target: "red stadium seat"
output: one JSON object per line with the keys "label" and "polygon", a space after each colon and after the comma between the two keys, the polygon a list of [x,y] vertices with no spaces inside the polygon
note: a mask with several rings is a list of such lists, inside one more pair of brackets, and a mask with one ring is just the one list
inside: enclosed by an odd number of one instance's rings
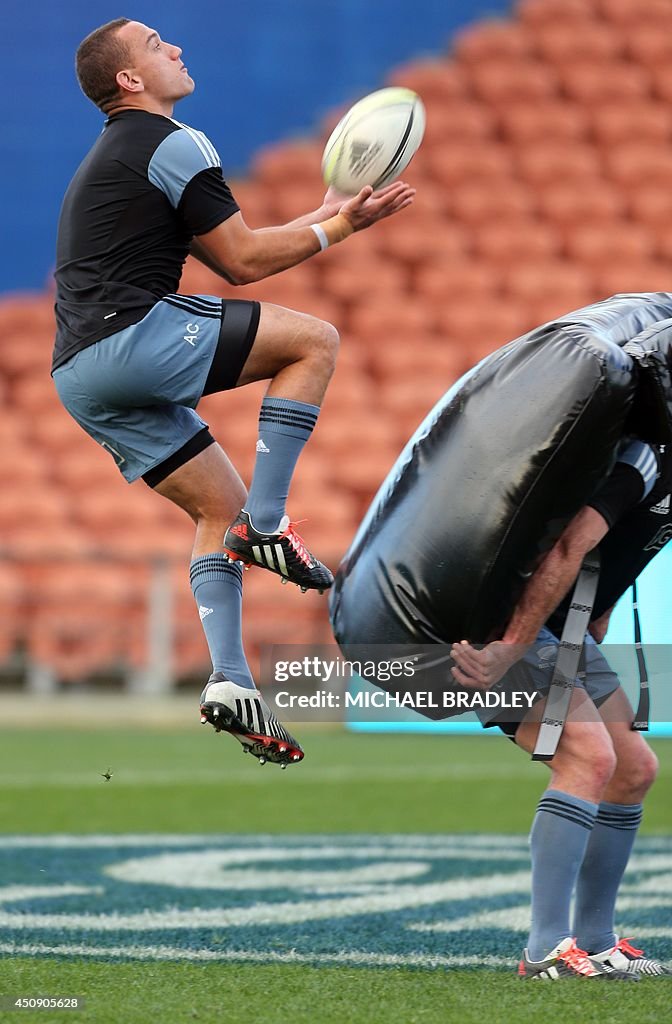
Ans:
{"label": "red stadium seat", "polygon": [[502,106],[498,111],[498,117],[503,135],[522,146],[542,144],[549,140],[571,143],[583,140],[589,135],[589,119],[586,111],[581,105],[565,99],[542,100],[532,104],[526,101],[519,101]]}
{"label": "red stadium seat", "polygon": [[[669,62],[665,62],[652,66],[651,71],[653,85],[652,87],[654,96],[658,97],[662,100],[669,103],[672,98],[672,67]],[[672,22],[669,27],[672,31]]]}
{"label": "red stadium seat", "polygon": [[512,219],[504,221],[496,220],[478,225],[473,228],[474,246],[477,255],[490,263],[508,265],[513,261],[538,257],[545,258],[556,256],[560,253],[562,245],[562,236],[555,226],[540,220],[524,219]]}
{"label": "red stadium seat", "polygon": [[496,128],[496,116],[485,104],[472,100],[461,99],[450,102],[443,101],[426,103],[427,122],[422,147],[406,174],[415,174],[422,159],[424,164],[427,152],[437,146],[444,146],[449,142],[456,143],[472,140],[476,143],[493,138]]}
{"label": "red stadium seat", "polygon": [[513,59],[498,59],[469,67],[469,77],[475,94],[481,99],[496,106],[507,105],[511,102],[525,100],[531,102],[544,101],[559,94],[559,81],[554,68],[542,62],[533,60],[521,61]]}
{"label": "red stadium seat", "polygon": [[463,355],[463,373],[467,368],[464,356],[468,351],[470,363],[474,361],[474,353],[478,353],[477,359],[521,335],[534,326],[524,305],[509,298],[496,300],[490,297],[485,297],[477,301],[458,300],[445,305],[440,312],[439,324],[445,337],[451,339],[456,347]]}
{"label": "red stadium seat", "polygon": [[611,264],[595,269],[595,279],[598,290],[605,296],[624,292],[641,292],[668,291],[670,287],[670,268],[668,263],[664,262],[627,261],[616,256]]}
{"label": "red stadium seat", "polygon": [[650,141],[659,147],[669,143],[672,139],[672,112],[668,104],[648,98],[627,103],[621,101],[602,104],[590,111],[591,129],[596,140],[610,151],[612,147]]}
{"label": "red stadium seat", "polygon": [[453,54],[460,63],[467,65],[500,58],[515,59],[524,59],[530,56],[533,45],[529,30],[522,24],[508,20],[492,20],[478,22],[474,25],[457,32],[453,40]]}
{"label": "red stadium seat", "polygon": [[[627,31],[641,24],[643,13],[642,0],[597,0],[597,7],[600,14],[606,19],[618,25]],[[646,0],[646,19],[651,24],[657,24],[660,30],[669,27],[672,23],[672,5],[669,0]]]}
{"label": "red stadium seat", "polygon": [[509,174],[513,165],[512,155],[508,147],[493,142],[449,141],[438,144],[427,154],[426,163],[427,172],[435,182],[449,188],[457,184],[478,179],[500,178]]}
{"label": "red stadium seat", "polygon": [[627,31],[623,35],[626,53],[633,60],[647,67],[669,63],[672,58],[672,41],[668,30],[669,26],[664,26],[661,31],[661,23],[647,17],[645,21],[638,21],[628,26]]}
{"label": "red stadium seat", "polygon": [[582,21],[579,28],[574,21],[558,21],[538,26],[534,34],[534,43],[538,52],[545,60],[562,67],[577,61],[588,60],[598,62],[609,61],[622,56],[625,41],[621,32],[601,21]]}
{"label": "red stadium seat", "polygon": [[518,171],[522,180],[534,187],[548,182],[573,180],[579,189],[582,184],[582,180],[599,178],[601,170],[600,155],[593,146],[576,142],[571,145],[567,144],[566,140],[553,142],[547,139],[541,146],[519,147],[517,154]]}
{"label": "red stadium seat", "polygon": [[[497,218],[509,221],[519,218],[529,219],[536,211],[538,200],[537,195],[522,183],[512,178],[505,178],[477,181],[467,179],[454,186],[451,195],[451,211],[456,220],[461,221],[470,228],[492,221]],[[573,182],[570,187],[576,192]]]}
{"label": "red stadium seat", "polygon": [[586,266],[597,267],[611,263],[616,255],[627,262],[636,261],[646,261],[653,257],[656,247],[655,236],[647,227],[626,221],[621,221],[610,224],[599,224],[587,223],[574,225],[566,234],[565,252],[570,259]]}
{"label": "red stadium seat", "polygon": [[587,270],[567,261],[555,261],[543,262],[537,261],[533,263],[520,263],[509,268],[504,274],[504,286],[507,294],[522,301],[532,304],[560,297],[568,309],[575,308],[591,300],[593,285],[592,277]]}
{"label": "red stadium seat", "polygon": [[387,77],[388,84],[402,86],[413,89],[426,101],[450,102],[456,97],[465,96],[468,92],[468,83],[463,69],[455,63],[442,60],[430,59],[426,60],[414,61],[401,65]]}
{"label": "red stadium seat", "polygon": [[581,23],[592,20],[596,12],[595,0],[518,0],[515,6],[515,11],[518,18],[523,24],[535,28],[542,26],[550,26],[568,21]]}
{"label": "red stadium seat", "polygon": [[596,180],[592,182],[582,182],[579,189],[574,182],[556,182],[545,185],[538,195],[538,202],[540,213],[551,222],[559,226],[564,226],[591,220],[596,222],[605,221],[612,222],[623,215],[627,204],[626,196],[615,184],[605,181]]}
{"label": "red stadium seat", "polygon": [[455,298],[461,299],[472,296],[476,300],[490,297],[497,291],[499,282],[499,271],[481,262],[447,261],[443,263],[434,263],[423,266],[417,271],[414,281],[416,295],[423,300],[437,303],[448,302]]}
{"label": "red stadium seat", "polygon": [[648,69],[628,61],[602,61],[584,60],[572,62],[558,67],[557,71],[561,84],[563,94],[575,101],[591,106],[603,101],[610,102],[619,99],[626,101],[645,99],[650,93],[652,86],[652,80]]}
{"label": "red stadium seat", "polygon": [[605,169],[608,176],[626,189],[633,188],[644,188],[651,183],[663,184],[671,180],[672,170],[672,148],[663,146],[659,143],[635,141],[631,143],[624,143],[605,153]]}

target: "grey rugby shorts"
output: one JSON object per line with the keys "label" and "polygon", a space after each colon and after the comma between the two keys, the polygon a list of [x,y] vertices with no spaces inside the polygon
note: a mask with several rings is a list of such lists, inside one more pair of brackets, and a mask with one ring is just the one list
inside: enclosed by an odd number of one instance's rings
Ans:
{"label": "grey rugby shorts", "polygon": [[[241,300],[223,300],[217,297],[169,295],[158,301],[141,321],[76,353],[68,362],[54,371],[54,382],[62,403],[83,429],[112,455],[121,473],[129,483],[143,476],[151,485],[160,481],[162,464],[171,465],[171,459],[182,449],[189,453],[189,443],[199,435],[206,437],[205,443],[192,445],[191,457],[212,442],[205,422],[194,410],[204,393],[235,387],[256,335],[259,317],[259,303]],[[211,368],[217,369],[217,386],[206,389]]]}
{"label": "grey rugby shorts", "polygon": [[[545,625],[541,630],[535,642],[521,660],[513,666],[495,689],[508,693],[518,692],[531,694],[536,691],[539,699],[545,698],[549,689],[558,652],[559,640]],[[584,641],[584,656],[582,660],[584,667],[575,681],[575,688],[584,690],[597,708],[621,685],[617,675],[611,668],[599,647],[590,635],[586,634]],[[525,717],[526,711],[522,709],[514,714],[506,712],[496,708],[477,708],[476,713],[481,723],[485,728],[497,726],[512,739],[520,722]]]}

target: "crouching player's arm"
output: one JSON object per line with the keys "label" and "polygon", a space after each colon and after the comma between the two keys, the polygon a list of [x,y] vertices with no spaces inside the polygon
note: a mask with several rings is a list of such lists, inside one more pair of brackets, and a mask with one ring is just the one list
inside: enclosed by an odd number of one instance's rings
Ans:
{"label": "crouching player's arm", "polygon": [[500,680],[514,663],[520,659],[537,636],[542,626],[561,601],[576,579],[585,555],[599,543],[609,529],[607,522],[596,509],[588,506],[581,510],[569,524],[527,583],[502,639],[489,644],[478,651],[466,641],[453,645],[451,651],[455,665],[452,670],[455,680],[464,686],[475,688],[490,688]]}

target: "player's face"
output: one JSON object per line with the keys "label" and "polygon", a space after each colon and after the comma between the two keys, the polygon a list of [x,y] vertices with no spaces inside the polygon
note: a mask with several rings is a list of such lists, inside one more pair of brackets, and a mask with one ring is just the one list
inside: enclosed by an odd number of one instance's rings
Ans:
{"label": "player's face", "polygon": [[181,48],[162,40],[157,31],[139,22],[131,22],[119,29],[119,34],[129,45],[133,56],[134,72],[142,81],[144,92],[162,102],[173,102],[191,93],[194,88],[194,83],[181,59]]}

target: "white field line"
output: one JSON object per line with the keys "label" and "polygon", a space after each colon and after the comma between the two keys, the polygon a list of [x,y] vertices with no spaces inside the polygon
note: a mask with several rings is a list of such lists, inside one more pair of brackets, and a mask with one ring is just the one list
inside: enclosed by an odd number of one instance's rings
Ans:
{"label": "white field line", "polygon": [[374,893],[331,899],[287,901],[276,903],[261,902],[245,907],[169,909],[131,914],[112,913],[45,913],[0,911],[0,928],[52,928],[70,931],[91,930],[104,932],[182,930],[292,924],[388,912],[431,905],[443,901],[465,900],[484,896],[527,892],[530,884],[529,871],[518,871],[510,874],[462,878],[422,885],[389,886]]}
{"label": "white field line", "polygon": [[61,849],[148,847],[180,848],[205,845],[250,850],[269,847],[276,852],[260,853],[260,857],[279,858],[279,847],[290,855],[309,844],[321,855],[331,847],[340,854],[345,846],[349,857],[390,856],[417,854],[423,856],[473,851],[480,852],[485,859],[504,858],[506,853],[516,856],[515,850],[525,853],[528,848],[527,838],[519,835],[487,834],[440,834],[390,833],[377,835],[354,833],[343,834],[281,835],[258,833],[250,835],[217,834],[110,833],[104,834],[0,835],[0,849],[30,848]]}
{"label": "white field line", "polygon": [[73,944],[52,945],[0,942],[0,954],[54,956],[83,956],[95,958],[119,958],[123,959],[232,962],[335,965],[349,964],[364,966],[405,966],[431,968],[481,967],[512,968],[518,963],[515,958],[488,956],[475,956],[416,954],[381,954],[364,951],[346,951],[334,954],[326,953],[304,954],[292,950],[284,953],[241,950],[191,950],[180,947],[123,945],[116,947]]}

